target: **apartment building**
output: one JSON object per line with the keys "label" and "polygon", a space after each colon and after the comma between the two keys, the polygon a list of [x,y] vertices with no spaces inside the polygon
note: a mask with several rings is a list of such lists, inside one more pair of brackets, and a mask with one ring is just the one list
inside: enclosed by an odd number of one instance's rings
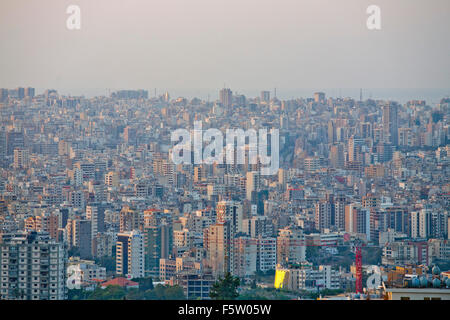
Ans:
{"label": "apartment building", "polygon": [[52,239],[48,233],[32,231],[28,233],[24,232],[20,233],[3,234],[0,246],[0,268],[1,272],[0,281],[0,291],[1,299],[10,300],[63,300],[67,298],[67,292],[65,280],[66,274],[67,249],[64,244],[59,243]]}

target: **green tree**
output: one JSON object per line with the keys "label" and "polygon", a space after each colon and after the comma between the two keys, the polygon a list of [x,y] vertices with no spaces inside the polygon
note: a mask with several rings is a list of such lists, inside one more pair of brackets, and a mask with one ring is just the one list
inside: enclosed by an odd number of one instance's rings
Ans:
{"label": "green tree", "polygon": [[121,287],[117,285],[110,285],[112,286],[108,286],[104,289],[100,288],[96,288],[88,298],[90,300],[122,300],[126,295],[126,290]]}
{"label": "green tree", "polygon": [[185,297],[183,289],[179,286],[166,286],[165,291],[165,299],[168,300],[181,300],[185,299]]}
{"label": "green tree", "polygon": [[141,291],[145,291],[154,289],[153,282],[152,278],[150,277],[146,278],[134,278],[131,280],[139,283],[139,290]]}
{"label": "green tree", "polygon": [[154,289],[152,290],[146,290],[144,293],[144,300],[158,300],[156,296],[155,290]]}
{"label": "green tree", "polygon": [[[78,290],[69,290],[69,300],[142,300],[181,300],[185,299],[183,288],[179,286],[164,286],[159,284],[155,288],[144,290],[133,288],[125,289],[117,285],[109,286],[104,289],[98,287],[93,291],[86,291],[82,289]],[[149,278],[143,279],[149,284]]]}
{"label": "green tree", "polygon": [[228,272],[223,279],[221,278],[216,282],[212,286],[210,290],[210,297],[215,300],[232,300],[236,299],[239,295],[237,291],[240,284],[240,279],[234,277]]}
{"label": "green tree", "polygon": [[184,293],[182,288],[179,286],[164,286],[160,284],[159,284],[152,290],[146,290],[143,295],[145,300],[180,300],[185,299]]}
{"label": "green tree", "polygon": [[142,292],[138,289],[132,288],[133,289],[128,289],[127,295],[125,296],[126,300],[143,300],[144,298],[144,296]]}
{"label": "green tree", "polygon": [[69,290],[68,291],[68,300],[85,300],[88,295],[86,291],[82,289],[71,289]]}

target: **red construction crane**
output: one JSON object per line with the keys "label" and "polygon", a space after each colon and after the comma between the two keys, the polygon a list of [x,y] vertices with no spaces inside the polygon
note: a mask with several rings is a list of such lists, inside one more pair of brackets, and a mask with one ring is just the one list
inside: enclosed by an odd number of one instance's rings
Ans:
{"label": "red construction crane", "polygon": [[362,276],[362,253],[361,248],[358,244],[355,249],[355,254],[356,282],[356,293],[363,293]]}

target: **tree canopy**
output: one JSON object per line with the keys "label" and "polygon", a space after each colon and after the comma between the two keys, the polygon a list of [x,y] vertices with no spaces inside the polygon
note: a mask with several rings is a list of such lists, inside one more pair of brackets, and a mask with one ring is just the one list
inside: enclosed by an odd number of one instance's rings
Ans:
{"label": "tree canopy", "polygon": [[180,300],[185,299],[183,288],[179,286],[164,286],[159,284],[154,289],[150,279],[140,279],[143,283],[145,287],[137,289],[135,288],[125,289],[117,285],[109,286],[103,289],[99,287],[92,291],[81,290],[69,290],[69,299],[72,300]]}
{"label": "tree canopy", "polygon": [[227,273],[224,278],[219,278],[219,280],[213,284],[210,290],[210,297],[215,300],[232,300],[236,299],[239,295],[238,291],[237,291],[240,284],[239,278],[233,277],[231,273]]}

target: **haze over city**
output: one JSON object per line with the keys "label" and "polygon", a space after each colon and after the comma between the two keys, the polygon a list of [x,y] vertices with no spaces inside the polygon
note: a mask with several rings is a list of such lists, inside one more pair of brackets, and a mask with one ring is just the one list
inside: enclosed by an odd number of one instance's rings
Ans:
{"label": "haze over city", "polygon": [[[43,1],[7,0],[0,3],[0,35],[1,41],[0,87],[32,86],[41,89],[54,88],[65,94],[94,96],[107,93],[107,89],[148,89],[152,95],[156,87],[159,95],[167,90],[181,96],[217,98],[217,88],[225,85],[246,94],[257,95],[260,89],[272,90],[276,87],[281,98],[310,95],[317,90],[326,90],[335,96],[359,97],[359,88],[364,88],[366,97],[399,99],[432,97],[437,103],[441,97],[449,94],[450,72],[448,31],[450,27],[448,16],[450,4],[447,0],[433,0],[432,5],[420,0],[375,1],[381,8],[382,30],[373,31],[366,29],[366,8],[373,2],[364,0],[282,0],[236,1],[183,0],[123,1],[113,0]],[[81,8],[81,29],[74,31],[66,29],[66,8],[73,3]],[[405,89],[408,93],[401,97],[391,89]]]}

